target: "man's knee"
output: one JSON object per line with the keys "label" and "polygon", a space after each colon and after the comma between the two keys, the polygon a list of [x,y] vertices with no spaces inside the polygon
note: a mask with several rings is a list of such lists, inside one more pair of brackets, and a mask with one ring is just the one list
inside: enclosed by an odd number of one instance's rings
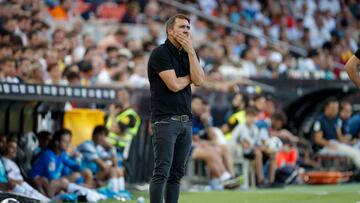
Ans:
{"label": "man's knee", "polygon": [[86,169],[81,172],[83,176],[85,179],[89,178],[89,179],[93,177],[93,175],[91,171],[92,170]]}
{"label": "man's knee", "polygon": [[182,168],[178,168],[175,170],[171,170],[167,181],[169,183],[178,184],[183,176],[185,175],[185,167],[180,167]]}

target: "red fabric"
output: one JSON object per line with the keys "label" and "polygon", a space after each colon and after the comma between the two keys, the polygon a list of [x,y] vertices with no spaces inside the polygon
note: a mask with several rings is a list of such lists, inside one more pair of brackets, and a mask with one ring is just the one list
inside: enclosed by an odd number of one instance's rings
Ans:
{"label": "red fabric", "polygon": [[298,155],[296,149],[290,149],[290,151],[288,151],[280,150],[277,155],[276,160],[277,166],[280,167],[286,165],[295,165],[297,161]]}

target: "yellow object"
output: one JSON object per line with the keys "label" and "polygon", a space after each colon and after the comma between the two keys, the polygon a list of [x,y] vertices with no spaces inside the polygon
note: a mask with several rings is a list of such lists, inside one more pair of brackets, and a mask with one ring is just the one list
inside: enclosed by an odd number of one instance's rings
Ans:
{"label": "yellow object", "polygon": [[236,125],[242,124],[246,122],[246,114],[245,110],[240,110],[240,111],[233,113],[230,117],[228,121],[228,123],[230,130],[229,132],[225,133],[225,136],[226,140],[230,140],[231,136],[231,132]]}
{"label": "yellow object", "polygon": [[[115,118],[116,122],[120,122],[126,125],[129,125],[130,121],[129,116],[132,115],[135,119],[135,123],[133,127],[128,127],[125,132],[124,131],[122,135],[119,135],[115,133],[110,131],[108,135],[109,141],[109,142],[121,148],[125,148],[131,141],[133,137],[137,134],[141,124],[141,119],[135,110],[131,108],[129,108],[118,114]],[[106,123],[106,127],[110,130],[111,130],[112,122],[111,118],[109,117]]]}
{"label": "yellow object", "polygon": [[63,127],[69,129],[72,133],[72,146],[76,146],[83,142],[91,139],[93,130],[97,125],[104,125],[105,121],[104,120],[105,113],[102,111],[94,109],[72,109],[74,110],[66,111],[63,120]]}

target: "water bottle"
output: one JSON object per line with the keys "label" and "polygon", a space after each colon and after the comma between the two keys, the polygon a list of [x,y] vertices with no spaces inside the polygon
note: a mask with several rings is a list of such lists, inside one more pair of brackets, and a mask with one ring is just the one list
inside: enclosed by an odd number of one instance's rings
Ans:
{"label": "water bottle", "polygon": [[137,203],[145,203],[145,198],[142,196],[141,196],[137,198]]}

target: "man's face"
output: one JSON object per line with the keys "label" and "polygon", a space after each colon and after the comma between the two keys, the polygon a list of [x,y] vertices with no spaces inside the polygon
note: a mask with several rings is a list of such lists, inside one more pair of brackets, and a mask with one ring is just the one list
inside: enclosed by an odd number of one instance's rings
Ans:
{"label": "man's face", "polygon": [[258,110],[260,111],[264,111],[266,107],[266,99],[265,97],[261,97],[259,98],[255,101],[255,105]]}
{"label": "man's face", "polygon": [[237,108],[241,106],[243,103],[243,96],[240,94],[236,94],[232,101],[232,105]]}
{"label": "man's face", "polygon": [[8,61],[4,64],[3,69],[3,73],[5,76],[9,76],[12,77],[16,76],[16,73],[15,62],[11,61]]}
{"label": "man's face", "polygon": [[349,104],[345,104],[341,110],[340,115],[341,118],[345,120],[349,119],[351,117],[352,111],[352,106]]}
{"label": "man's face", "polygon": [[173,27],[168,30],[168,35],[176,40],[175,33],[180,33],[188,37],[190,36],[190,27],[189,22],[185,19],[176,18]]}
{"label": "man's face", "polygon": [[71,140],[71,136],[68,134],[64,135],[63,135],[60,140],[59,145],[59,149],[62,151],[67,151],[68,147],[69,148]]}
{"label": "man's face", "polygon": [[326,117],[332,118],[336,117],[338,113],[339,109],[339,103],[337,102],[333,102],[329,103],[325,109],[325,114],[328,116]]}
{"label": "man's face", "polygon": [[107,135],[103,133],[100,133],[98,136],[98,143],[103,146],[107,145],[107,140],[106,139]]}
{"label": "man's face", "polygon": [[8,151],[6,153],[7,155],[10,159],[15,159],[16,157],[17,150],[17,146],[16,142],[11,141],[11,142],[8,143],[7,148],[6,150]]}

